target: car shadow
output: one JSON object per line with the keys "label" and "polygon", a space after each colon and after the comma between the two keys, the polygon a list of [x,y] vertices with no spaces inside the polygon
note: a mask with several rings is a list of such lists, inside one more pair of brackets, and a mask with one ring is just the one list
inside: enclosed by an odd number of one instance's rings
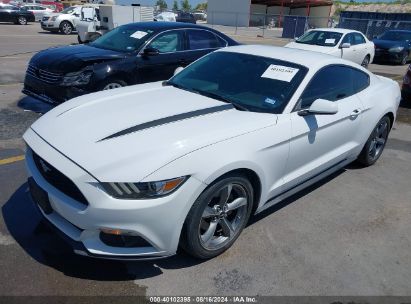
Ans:
{"label": "car shadow", "polygon": [[31,111],[37,113],[43,114],[54,108],[55,106],[51,104],[49,104],[35,98],[28,96],[24,97],[18,101],[17,106],[22,109],[26,111]]}
{"label": "car shadow", "polygon": [[178,254],[172,257],[164,259],[148,261],[123,261],[96,259],[81,256],[74,254],[70,246],[53,231],[43,220],[38,210],[35,206],[30,196],[27,183],[23,183],[8,200],[2,208],[2,213],[6,227],[11,235],[25,252],[36,261],[42,264],[53,268],[67,276],[84,279],[103,281],[123,281],[140,279],[154,277],[162,274],[161,268],[168,269],[180,269],[193,266],[204,262],[187,255],[183,252],[178,252]]}

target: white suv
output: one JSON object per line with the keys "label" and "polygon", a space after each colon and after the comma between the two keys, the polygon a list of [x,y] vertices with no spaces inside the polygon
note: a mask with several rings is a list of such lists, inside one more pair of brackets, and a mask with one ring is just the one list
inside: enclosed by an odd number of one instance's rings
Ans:
{"label": "white suv", "polygon": [[59,32],[59,31],[63,34],[68,35],[72,33],[76,28],[77,23],[80,19],[81,10],[81,6],[72,6],[65,9],[59,13],[51,14],[48,16],[44,16],[41,22],[41,26],[43,30],[54,32]]}

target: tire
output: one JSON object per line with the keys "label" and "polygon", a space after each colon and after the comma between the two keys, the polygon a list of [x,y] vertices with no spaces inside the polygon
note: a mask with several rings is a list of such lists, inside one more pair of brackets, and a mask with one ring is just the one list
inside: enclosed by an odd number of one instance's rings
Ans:
{"label": "tire", "polygon": [[368,66],[370,63],[370,56],[368,55],[366,55],[361,64],[361,66],[365,67],[363,68],[368,68]]}
{"label": "tire", "polygon": [[118,79],[107,79],[98,85],[98,89],[99,91],[103,90],[107,90],[114,89],[127,86],[127,84],[125,81]]}
{"label": "tire", "polygon": [[382,153],[386,144],[391,127],[391,122],[388,116],[384,116],[377,124],[371,133],[360,154],[357,161],[364,166],[370,166],[374,164],[378,160]]}
{"label": "tire", "polygon": [[27,25],[27,18],[23,16],[18,16],[17,20],[17,24],[22,25]]}
{"label": "tire", "polygon": [[237,174],[227,176],[213,183],[200,195],[191,208],[184,223],[180,240],[180,246],[189,254],[197,258],[204,259],[209,259],[219,255],[232,246],[244,228],[248,221],[253,208],[253,187],[247,178],[242,175]]}
{"label": "tire", "polygon": [[79,44],[83,44],[84,42],[81,40],[79,35],[78,34],[77,39]]}
{"label": "tire", "polygon": [[404,54],[400,62],[400,65],[406,65],[408,61],[408,54],[407,52],[405,53]]}
{"label": "tire", "polygon": [[73,26],[70,22],[66,21],[62,21],[60,24],[59,28],[61,33],[65,35],[70,35],[73,31],[74,30]]}
{"label": "tire", "polygon": [[89,41],[87,42],[92,42],[101,37],[101,34],[97,33],[96,33],[94,34],[93,34],[89,37]]}

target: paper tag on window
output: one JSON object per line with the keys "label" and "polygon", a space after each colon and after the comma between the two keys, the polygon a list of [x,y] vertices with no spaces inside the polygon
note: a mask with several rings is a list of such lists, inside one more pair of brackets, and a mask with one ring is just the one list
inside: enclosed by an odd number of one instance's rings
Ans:
{"label": "paper tag on window", "polygon": [[298,73],[299,69],[278,65],[270,65],[267,69],[261,76],[263,78],[269,78],[271,79],[283,81],[290,82],[297,73]]}
{"label": "paper tag on window", "polygon": [[325,44],[335,44],[335,39],[326,39],[325,42]]}
{"label": "paper tag on window", "polygon": [[129,36],[136,39],[140,39],[147,35],[147,33],[143,31],[137,31],[135,32],[131,35]]}

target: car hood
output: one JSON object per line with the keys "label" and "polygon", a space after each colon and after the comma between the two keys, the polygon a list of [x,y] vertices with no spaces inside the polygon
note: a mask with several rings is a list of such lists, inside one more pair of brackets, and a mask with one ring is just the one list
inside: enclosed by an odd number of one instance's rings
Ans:
{"label": "car hood", "polygon": [[293,48],[296,49],[305,50],[329,54],[335,51],[335,49],[334,47],[330,47],[314,45],[305,44],[293,42],[289,42],[285,47]]}
{"label": "car hood", "polygon": [[159,82],[122,88],[114,91],[104,91],[80,97],[67,102],[50,111],[33,124],[30,128],[53,147],[85,169],[101,182],[138,182],[163,166],[191,152],[216,143],[272,125],[276,124],[277,116],[273,114],[255,113],[236,110],[232,105],[190,92],[168,86],[164,87]]}
{"label": "car hood", "polygon": [[31,58],[30,64],[35,66],[41,69],[56,73],[60,73],[64,74],[78,71],[88,65],[105,61],[115,60],[126,57],[127,55],[123,53],[94,47],[87,45],[71,45],[73,46],[68,46],[52,48],[41,51]]}
{"label": "car hood", "polygon": [[384,49],[388,49],[394,47],[401,46],[405,47],[406,43],[401,41],[397,41],[385,40],[374,39],[373,41],[375,45],[376,48]]}

